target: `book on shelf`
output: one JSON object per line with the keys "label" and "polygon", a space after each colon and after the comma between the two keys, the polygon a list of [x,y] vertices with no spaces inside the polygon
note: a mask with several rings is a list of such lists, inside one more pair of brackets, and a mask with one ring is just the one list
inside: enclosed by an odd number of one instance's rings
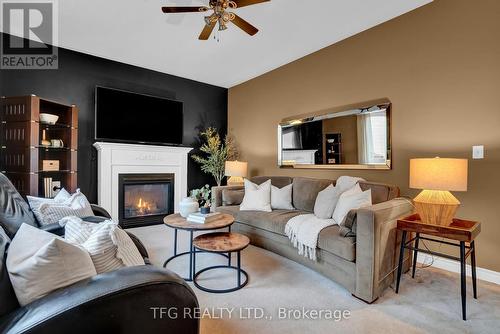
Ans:
{"label": "book on shelf", "polygon": [[52,198],[56,196],[60,190],[61,188],[61,181],[55,180],[54,181],[52,177],[44,177],[43,180],[44,191],[43,196],[46,198]]}
{"label": "book on shelf", "polygon": [[203,214],[199,212],[195,212],[197,213],[192,213],[187,217],[187,221],[189,222],[198,223],[208,223],[214,221],[218,219],[220,214],[219,212],[215,212],[207,214]]}
{"label": "book on shelf", "polygon": [[44,183],[44,197],[49,198],[53,197],[52,196],[52,178],[50,177],[46,177],[43,179]]}

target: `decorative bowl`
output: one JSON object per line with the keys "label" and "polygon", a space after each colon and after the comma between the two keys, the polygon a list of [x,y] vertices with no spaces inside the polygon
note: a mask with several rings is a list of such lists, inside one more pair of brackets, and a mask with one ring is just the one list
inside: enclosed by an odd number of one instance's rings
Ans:
{"label": "decorative bowl", "polygon": [[59,116],[51,114],[45,113],[40,113],[39,118],[41,123],[50,124],[52,125],[56,123],[59,117]]}

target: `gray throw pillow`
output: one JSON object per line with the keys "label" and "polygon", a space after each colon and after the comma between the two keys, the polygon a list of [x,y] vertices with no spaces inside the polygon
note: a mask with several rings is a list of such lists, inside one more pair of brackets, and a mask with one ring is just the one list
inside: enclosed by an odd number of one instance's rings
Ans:
{"label": "gray throw pillow", "polygon": [[321,219],[331,219],[337,202],[340,195],[335,187],[331,184],[326,187],[326,188],[319,192],[316,198],[314,208],[314,215]]}
{"label": "gray throw pillow", "polygon": [[222,202],[223,206],[238,205],[240,205],[243,200],[244,196],[245,193],[243,189],[224,189],[222,192]]}
{"label": "gray throw pillow", "polygon": [[340,225],[339,234],[340,235],[344,237],[355,237],[356,235],[357,221],[357,210],[350,210],[343,221]]}

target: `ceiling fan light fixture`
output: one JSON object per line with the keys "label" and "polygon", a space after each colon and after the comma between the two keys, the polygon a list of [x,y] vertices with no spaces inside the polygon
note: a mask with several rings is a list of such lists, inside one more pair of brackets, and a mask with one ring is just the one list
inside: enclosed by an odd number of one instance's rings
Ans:
{"label": "ceiling fan light fixture", "polygon": [[227,29],[227,27],[226,23],[223,18],[219,18],[218,23],[219,21],[219,29],[217,30],[222,31]]}

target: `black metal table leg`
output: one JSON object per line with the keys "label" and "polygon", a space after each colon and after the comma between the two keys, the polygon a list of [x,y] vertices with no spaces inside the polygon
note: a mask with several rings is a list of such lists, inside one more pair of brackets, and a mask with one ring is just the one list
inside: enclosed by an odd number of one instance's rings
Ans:
{"label": "black metal table leg", "polygon": [[241,284],[241,253],[239,250],[237,253],[237,269],[238,267],[237,274],[237,286],[240,286]]}
{"label": "black metal table leg", "polygon": [[[192,252],[193,256],[193,272],[197,271],[196,270],[196,253],[197,253],[195,249],[192,249],[193,253]],[[193,277],[192,275],[191,277]]]}
{"label": "black metal table leg", "polygon": [[472,274],[473,292],[473,296],[476,300],[477,298],[477,285],[476,268],[475,249],[475,243],[473,240],[470,244],[471,250],[471,264]]}
{"label": "black metal table leg", "polygon": [[177,244],[178,230],[176,229],[174,229],[174,256],[178,255],[177,254]]}
{"label": "black metal table leg", "polygon": [[460,241],[460,254],[461,276],[461,294],[462,310],[463,320],[466,320],[466,268],[465,247],[465,243],[464,241]]}
{"label": "black metal table leg", "polygon": [[396,293],[400,292],[399,291],[399,288],[402,271],[403,262],[404,254],[406,239],[407,232],[406,231],[402,231],[402,238],[400,247],[400,251],[398,265],[397,276],[396,289]]}
{"label": "black metal table leg", "polygon": [[412,278],[416,277],[415,276],[417,260],[418,253],[419,241],[420,233],[416,233],[416,236],[414,246],[413,259],[412,274]]}
{"label": "black metal table leg", "polygon": [[193,244],[193,231],[190,231],[190,260],[189,258],[190,263],[189,276],[189,280],[192,281],[193,279],[193,251],[194,253]]}
{"label": "black metal table leg", "polygon": [[[227,253],[228,257],[228,266],[231,266],[231,253]],[[228,231],[230,234],[231,230],[231,226],[228,226]]]}

